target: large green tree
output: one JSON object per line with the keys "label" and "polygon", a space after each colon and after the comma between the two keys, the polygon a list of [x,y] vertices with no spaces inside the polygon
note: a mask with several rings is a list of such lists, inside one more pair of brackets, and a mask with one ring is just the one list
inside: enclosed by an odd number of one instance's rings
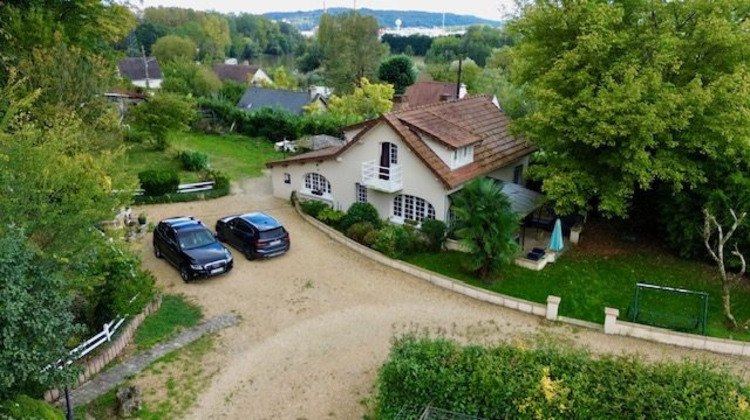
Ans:
{"label": "large green tree", "polygon": [[416,81],[417,72],[413,62],[407,55],[398,55],[390,57],[381,63],[378,72],[379,79],[384,82],[392,84],[396,94],[403,94],[408,87]]}
{"label": "large green tree", "polygon": [[655,184],[668,185],[676,193],[709,181],[705,169],[706,161],[737,158],[738,151],[746,149],[750,140],[750,77],[746,58],[750,55],[749,4],[743,0],[688,0],[684,1],[618,0],[577,1],[536,0],[525,7],[519,19],[509,25],[519,41],[512,51],[514,84],[527,87],[532,110],[517,121],[516,127],[540,146],[542,162],[534,174],[543,182],[542,189],[555,204],[557,211],[563,214],[595,206],[605,214],[626,215],[634,191],[651,189]]}
{"label": "large green tree", "polygon": [[162,63],[177,61],[186,62],[194,62],[197,51],[197,45],[190,39],[174,35],[167,35],[157,40],[152,47],[152,53]]}
{"label": "large green tree", "polygon": [[131,111],[132,117],[136,126],[151,133],[154,137],[156,143],[155,145],[158,150],[165,150],[168,146],[168,135],[170,131],[183,131],[189,128],[189,125],[196,117],[195,101],[191,98],[186,98],[180,95],[169,93],[160,93],[151,98],[145,103],[138,106]]}
{"label": "large green tree", "polygon": [[387,52],[387,47],[379,41],[378,36],[379,25],[375,17],[362,15],[355,12],[341,14],[334,17],[326,14],[322,16],[319,27],[318,38],[323,50],[323,65],[328,81],[338,94],[350,93],[360,82],[361,78],[375,79],[380,62]]}
{"label": "large green tree", "polygon": [[351,94],[339,96],[333,94],[329,99],[328,111],[335,118],[350,121],[362,121],[378,117],[383,113],[391,111],[393,104],[394,89],[391,85],[372,83],[365,78],[360,81],[360,87],[355,88]]}
{"label": "large green tree", "polygon": [[453,196],[451,209],[456,217],[454,227],[456,235],[468,249],[466,264],[467,268],[473,271],[484,281],[491,282],[499,273],[501,269],[512,261],[518,251],[518,246],[515,240],[515,235],[519,228],[518,216],[512,211],[510,201],[501,191],[497,182],[489,178],[477,178],[464,185],[462,190]]}

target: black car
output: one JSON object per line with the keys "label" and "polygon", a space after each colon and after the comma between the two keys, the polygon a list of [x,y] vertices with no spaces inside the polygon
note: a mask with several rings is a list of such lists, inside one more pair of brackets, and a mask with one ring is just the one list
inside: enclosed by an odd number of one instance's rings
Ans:
{"label": "black car", "polygon": [[164,258],[178,268],[182,278],[186,283],[195,278],[203,278],[217,275],[228,272],[233,268],[233,257],[227,248],[217,241],[213,233],[199,220],[192,217],[176,217],[160,221],[154,232],[153,239],[154,254],[158,258]]}
{"label": "black car", "polygon": [[218,220],[216,226],[217,236],[219,240],[230,244],[240,251],[250,260],[258,258],[268,258],[282,254],[288,251],[290,247],[290,238],[288,233],[282,225],[274,218],[267,214],[260,212],[254,212],[241,215],[228,216]]}

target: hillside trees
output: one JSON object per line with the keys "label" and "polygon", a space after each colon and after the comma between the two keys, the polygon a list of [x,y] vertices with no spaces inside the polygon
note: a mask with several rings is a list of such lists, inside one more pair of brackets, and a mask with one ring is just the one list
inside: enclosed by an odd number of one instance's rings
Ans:
{"label": "hillside trees", "polygon": [[[538,167],[536,177],[543,182],[542,189],[554,203],[557,211],[564,214],[596,206],[603,214],[625,216],[635,190],[648,190],[658,184],[675,193],[710,183],[721,185],[721,179],[708,179],[707,165],[719,159],[737,160],[750,139],[750,79],[745,58],[750,54],[750,34],[747,30],[748,6],[741,0],[714,1],[700,0],[677,2],[639,0],[624,2],[560,2],[540,0],[528,5],[519,19],[509,26],[520,42],[512,49],[514,85],[528,89],[532,110],[517,121],[517,127],[544,152],[545,164]],[[700,220],[699,213],[693,215],[693,220]]]}
{"label": "hillside trees", "polygon": [[158,39],[152,46],[152,54],[163,64],[176,61],[185,62],[191,62],[195,60],[197,46],[192,40],[174,35],[168,35]]}

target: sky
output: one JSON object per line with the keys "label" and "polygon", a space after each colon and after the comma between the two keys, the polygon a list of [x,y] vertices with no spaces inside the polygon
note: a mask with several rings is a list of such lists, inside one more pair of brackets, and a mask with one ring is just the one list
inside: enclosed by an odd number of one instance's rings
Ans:
{"label": "sky", "polygon": [[[493,20],[502,20],[504,15],[512,9],[514,0],[371,0],[356,0],[356,7],[385,10],[411,10],[452,13],[466,15],[470,15]],[[262,0],[214,0],[210,1],[202,0],[142,0],[142,7],[152,7],[161,6],[190,8],[198,10],[213,10],[225,13],[233,12],[259,14],[277,11],[290,11],[322,9],[324,0],[279,0],[274,1]],[[355,0],[325,0],[327,7],[353,7]]]}

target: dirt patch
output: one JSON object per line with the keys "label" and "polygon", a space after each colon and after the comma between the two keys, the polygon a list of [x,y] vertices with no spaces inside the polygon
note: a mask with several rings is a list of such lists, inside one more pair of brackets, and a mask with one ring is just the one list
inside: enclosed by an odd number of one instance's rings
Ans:
{"label": "dirt patch", "polygon": [[652,234],[644,232],[635,232],[628,229],[626,222],[596,218],[591,218],[586,222],[581,236],[583,240],[575,247],[575,252],[583,255],[606,256],[614,256],[648,252],[654,252],[663,253],[667,252]]}
{"label": "dirt patch", "polygon": [[144,263],[156,276],[159,286],[171,293],[184,293],[203,305],[206,318],[232,311],[243,317],[243,323],[219,333],[221,343],[200,362],[205,366],[216,366],[218,370],[185,417],[196,419],[234,419],[361,418],[367,410],[363,403],[371,394],[377,371],[387,357],[392,339],[406,333],[420,333],[482,343],[525,339],[530,336],[541,335],[571,340],[596,352],[628,353],[640,352],[651,360],[666,358],[678,361],[687,356],[725,362],[742,375],[750,365],[746,359],[725,357],[619,337],[605,336],[599,332],[540,322],[539,318],[458,295],[367,259],[332,240],[302,220],[286,201],[270,197],[269,178],[243,181],[236,194],[211,201],[149,206],[134,212],[146,211],[150,221],[181,214],[199,216],[211,227],[220,216],[250,211],[267,211],[281,221],[291,233],[292,245],[289,254],[266,261],[247,261],[235,250],[235,269],[227,275],[188,284],[182,282],[176,270],[165,262],[154,258],[149,235],[143,245]]}

